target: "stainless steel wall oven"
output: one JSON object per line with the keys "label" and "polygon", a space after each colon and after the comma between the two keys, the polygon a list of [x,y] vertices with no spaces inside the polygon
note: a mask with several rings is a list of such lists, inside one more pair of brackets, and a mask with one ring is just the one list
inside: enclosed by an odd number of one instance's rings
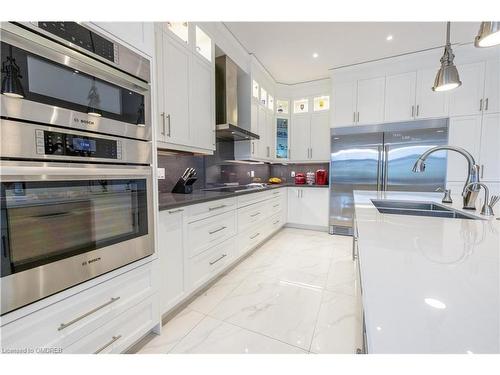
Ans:
{"label": "stainless steel wall oven", "polygon": [[[1,315],[153,254],[154,250],[152,158],[149,84],[142,73],[120,69],[115,60],[112,65],[56,40],[48,39],[45,33],[36,33],[24,26],[2,23],[1,35],[2,81],[0,137],[1,279]],[[119,52],[129,59],[135,58],[139,66],[146,66],[143,58],[99,36],[100,43]],[[65,25],[66,29],[81,36],[92,32],[80,26]]]}

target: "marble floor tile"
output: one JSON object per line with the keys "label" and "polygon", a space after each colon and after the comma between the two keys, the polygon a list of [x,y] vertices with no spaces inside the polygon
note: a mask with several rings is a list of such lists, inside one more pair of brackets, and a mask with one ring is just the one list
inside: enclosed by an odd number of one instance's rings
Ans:
{"label": "marble floor tile", "polygon": [[314,353],[345,354],[352,354],[356,353],[356,349],[362,347],[362,341],[361,312],[358,298],[342,294],[325,291],[323,294],[323,298],[311,346],[310,351]]}
{"label": "marble floor tile", "polygon": [[164,325],[162,329],[161,335],[155,337],[137,352],[140,354],[167,353],[185,336],[206,316],[199,312],[186,308],[175,317]]}
{"label": "marble floor tile", "polygon": [[356,266],[352,259],[348,258],[349,259],[332,260],[330,267],[326,284],[326,289],[332,291],[336,289],[340,285],[351,283],[355,283],[356,271]]}
{"label": "marble floor tile", "polygon": [[270,338],[244,329],[228,323],[208,317],[207,317],[174,347],[171,353],[174,354],[187,353],[210,354],[217,354],[221,353],[230,354],[264,354],[307,353],[298,348]]}
{"label": "marble floor tile", "polygon": [[221,283],[217,282],[207,290],[200,295],[192,302],[188,306],[189,309],[197,311],[202,313],[207,314],[217,306],[222,300],[225,297],[238,286],[242,282],[227,283],[223,282]]}

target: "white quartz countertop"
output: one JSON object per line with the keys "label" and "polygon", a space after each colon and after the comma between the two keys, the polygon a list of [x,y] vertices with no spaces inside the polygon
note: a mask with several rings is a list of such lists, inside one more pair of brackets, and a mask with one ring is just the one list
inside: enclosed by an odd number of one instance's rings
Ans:
{"label": "white quartz countertop", "polygon": [[[497,215],[487,220],[475,220],[384,214],[378,212],[370,199],[385,199],[441,202],[442,193],[385,192],[355,191],[354,194],[363,303],[368,349],[368,353],[500,353],[500,220],[495,220],[500,210],[500,206],[496,205]],[[454,196],[453,208],[461,209],[461,196]],[[475,215],[479,217],[481,203],[478,199]]]}

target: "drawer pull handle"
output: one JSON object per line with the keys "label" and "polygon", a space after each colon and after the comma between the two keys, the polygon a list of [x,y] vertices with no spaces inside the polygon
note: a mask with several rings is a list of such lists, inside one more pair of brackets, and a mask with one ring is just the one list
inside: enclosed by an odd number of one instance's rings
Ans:
{"label": "drawer pull handle", "polygon": [[223,254],[223,255],[216,259],[216,260],[209,262],[209,265],[213,265],[221,260],[225,257],[227,256],[227,254]]}
{"label": "drawer pull handle", "polygon": [[261,212],[257,212],[257,213],[251,215],[251,217],[255,217],[261,214]]}
{"label": "drawer pull handle", "polygon": [[280,205],[281,204],[277,204],[273,205],[273,208],[279,207]]}
{"label": "drawer pull handle", "polygon": [[273,225],[278,223],[281,221],[279,220],[275,220],[277,221],[273,222]]}
{"label": "drawer pull handle", "polygon": [[87,316],[91,315],[101,309],[119,300],[121,298],[119,297],[113,297],[107,302],[97,307],[78,317],[74,319],[67,323],[61,323],[59,327],[58,326],[58,331],[60,331],[87,317]]}
{"label": "drawer pull handle", "polygon": [[220,206],[210,207],[209,206],[209,211],[211,211],[219,209],[226,207],[226,205],[218,205]]}
{"label": "drawer pull handle", "polygon": [[111,345],[122,337],[122,335],[117,335],[119,336],[113,336],[111,340],[106,344],[100,348],[96,351],[95,350],[94,354],[98,354],[103,351]]}
{"label": "drawer pull handle", "polygon": [[259,232],[250,237],[250,239],[253,239],[259,236],[261,234]]}
{"label": "drawer pull handle", "polygon": [[278,191],[274,192],[273,191],[273,195],[280,194],[280,192]]}
{"label": "drawer pull handle", "polygon": [[223,226],[215,230],[211,231],[209,231],[209,233],[210,235],[218,232],[223,230],[227,228],[228,227]]}
{"label": "drawer pull handle", "polygon": [[171,214],[184,211],[183,209],[178,209],[174,210],[169,210],[168,213]]}

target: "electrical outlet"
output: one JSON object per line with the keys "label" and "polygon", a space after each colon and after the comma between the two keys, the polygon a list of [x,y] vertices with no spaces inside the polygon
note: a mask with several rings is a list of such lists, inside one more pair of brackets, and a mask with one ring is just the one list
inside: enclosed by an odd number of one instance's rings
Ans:
{"label": "electrical outlet", "polygon": [[291,177],[294,178],[295,176],[295,171],[291,171]]}
{"label": "electrical outlet", "polygon": [[160,179],[165,179],[165,168],[157,168],[157,178]]}
{"label": "electrical outlet", "polygon": [[250,177],[253,177],[251,178],[255,177],[255,173],[252,169],[250,172]]}

